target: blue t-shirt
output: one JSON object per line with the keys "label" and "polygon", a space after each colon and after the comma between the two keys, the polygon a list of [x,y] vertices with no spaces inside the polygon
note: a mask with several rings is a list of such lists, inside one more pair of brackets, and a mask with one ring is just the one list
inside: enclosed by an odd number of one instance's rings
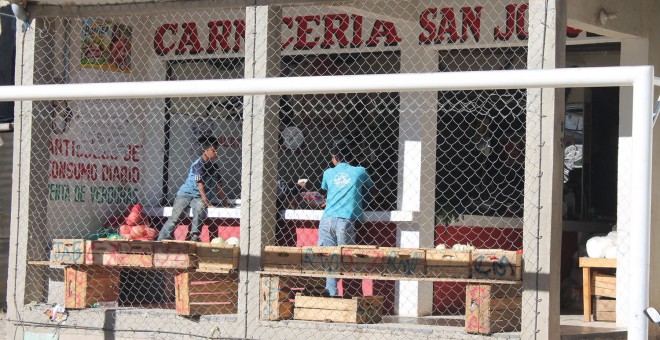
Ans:
{"label": "blue t-shirt", "polygon": [[323,217],[335,217],[348,219],[352,221],[363,221],[363,208],[365,197],[368,197],[368,190],[373,184],[364,167],[355,167],[345,163],[340,163],[333,168],[326,169],[323,175],[321,188],[327,191],[327,196],[326,205]]}
{"label": "blue t-shirt", "polygon": [[189,173],[184,183],[180,188],[177,195],[191,196],[197,198],[202,197],[197,184],[199,182],[203,182],[207,197],[210,200],[212,196],[212,190],[216,187],[218,183],[221,183],[221,178],[218,167],[214,162],[210,161],[205,162],[201,157],[193,163],[190,168]]}

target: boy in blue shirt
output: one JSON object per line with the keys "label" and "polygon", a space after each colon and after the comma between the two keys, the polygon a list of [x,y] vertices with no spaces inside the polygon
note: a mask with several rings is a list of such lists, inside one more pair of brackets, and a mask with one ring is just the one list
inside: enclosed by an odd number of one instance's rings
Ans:
{"label": "boy in blue shirt", "polygon": [[[356,241],[356,234],[354,222],[363,222],[363,209],[369,199],[369,190],[373,184],[365,168],[348,164],[351,151],[345,140],[339,140],[330,150],[334,167],[325,170],[323,175],[321,189],[327,191],[327,198],[324,212],[319,225],[319,237],[318,246],[325,246],[353,245]],[[326,278],[326,289],[330,296],[338,296],[337,279],[333,278]]]}
{"label": "boy in blue shirt", "polygon": [[215,187],[217,193],[217,197],[221,199],[224,207],[228,207],[228,202],[223,189],[218,167],[213,161],[218,158],[217,153],[218,142],[216,138],[203,136],[199,140],[203,150],[201,157],[191,165],[188,176],[176,195],[174,202],[171,216],[164,225],[159,234],[158,240],[172,240],[172,231],[181,219],[185,209],[190,205],[192,212],[192,224],[190,232],[190,239],[196,242],[200,242],[200,228],[207,215],[207,208],[212,206],[207,196],[208,191]]}

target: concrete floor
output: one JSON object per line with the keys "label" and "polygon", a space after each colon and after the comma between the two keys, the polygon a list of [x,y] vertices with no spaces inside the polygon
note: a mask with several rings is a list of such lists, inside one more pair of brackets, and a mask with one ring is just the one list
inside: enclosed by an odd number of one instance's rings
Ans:
{"label": "concrete floor", "polygon": [[565,340],[590,339],[627,339],[627,332],[625,328],[617,328],[614,322],[584,322],[582,313],[579,315],[563,315],[560,317],[561,331],[561,339]]}

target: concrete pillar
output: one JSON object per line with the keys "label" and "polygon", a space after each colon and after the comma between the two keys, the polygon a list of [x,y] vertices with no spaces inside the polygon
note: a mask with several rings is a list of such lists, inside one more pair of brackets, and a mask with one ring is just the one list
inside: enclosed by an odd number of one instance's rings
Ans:
{"label": "concrete pillar", "polygon": [[[32,181],[32,177],[39,163],[34,160],[30,151],[32,147],[32,135],[35,130],[32,113],[33,107],[32,102],[17,102],[15,106],[13,164],[9,257],[7,287],[7,317],[11,320],[20,320],[20,314],[23,310],[23,306],[28,298],[43,300],[43,289],[46,278],[42,276],[36,281],[35,273],[27,274],[28,250],[33,251],[28,246],[35,245],[38,249],[41,242],[46,232],[34,233],[35,239],[30,238],[29,229],[43,227],[43,222],[46,212],[44,207],[34,205],[31,192],[34,188]],[[35,29],[22,32],[20,28],[23,22],[17,21],[16,42],[17,40],[16,57],[15,85],[30,85],[34,83],[33,75],[34,71]],[[22,337],[23,328],[10,322],[7,325],[7,334],[14,336]],[[43,216],[39,219],[33,219],[39,207]],[[31,27],[35,28],[36,20],[32,19]],[[36,221],[42,221],[41,226]]]}
{"label": "concrete pillar", "polygon": [[[527,117],[526,128],[524,230],[523,236],[525,269],[523,276],[522,323],[522,339],[554,339],[560,337],[560,264],[562,221],[563,150],[562,145],[564,114],[564,88],[560,89],[527,89]],[[529,5],[529,24],[528,69],[550,69],[563,67],[565,59],[565,34],[566,20],[565,1],[552,1],[530,0]]]}
{"label": "concrete pillar", "polygon": [[[251,334],[259,327],[259,289],[260,275],[256,273],[260,268],[262,248],[267,245],[275,243],[276,181],[279,97],[267,96],[245,96],[244,111],[242,154],[242,178],[240,234],[241,259],[239,265],[240,274],[238,315],[240,323],[245,322],[243,338],[258,338],[259,334]],[[246,8],[245,61],[245,78],[258,78],[277,77],[280,73],[280,8],[275,6],[252,6]]]}
{"label": "concrete pillar", "polygon": [[[398,197],[397,206],[398,210],[415,212],[413,220],[409,223],[399,223],[397,230],[397,246],[407,248],[434,247],[435,208],[436,130],[438,92],[402,92],[400,96]],[[433,307],[433,286],[431,282],[415,281],[398,281],[396,285],[397,291],[396,305],[398,314],[402,316],[422,316],[431,314]],[[418,44],[413,25],[403,27],[406,35],[401,45],[401,73],[413,73],[438,72],[438,52],[433,48]]]}

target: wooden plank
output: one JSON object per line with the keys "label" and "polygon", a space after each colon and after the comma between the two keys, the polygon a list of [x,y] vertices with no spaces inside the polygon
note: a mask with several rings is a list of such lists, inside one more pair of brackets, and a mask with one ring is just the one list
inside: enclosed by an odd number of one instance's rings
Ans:
{"label": "wooden plank", "polygon": [[174,268],[183,269],[195,267],[196,263],[196,248],[194,243],[167,242],[165,243],[158,243],[154,244],[154,258],[153,260],[155,268]]}
{"label": "wooden plank", "polygon": [[579,257],[579,267],[602,268],[617,268],[617,260],[608,258],[597,258]]}
{"label": "wooden plank", "polygon": [[224,303],[195,303],[190,305],[188,312],[188,314],[182,314],[185,315],[203,315],[226,314],[234,314],[238,313],[237,304],[233,303]]}
{"label": "wooden plank", "polygon": [[235,304],[238,302],[238,295],[235,291],[233,292],[207,292],[189,293],[189,300],[191,304],[196,303],[227,302],[231,302]]}
{"label": "wooden plank", "polygon": [[302,273],[329,273],[331,274],[340,272],[341,262],[341,251],[342,247],[333,247],[311,246],[301,248],[301,253]]}
{"label": "wooden plank", "polygon": [[307,308],[315,308],[331,310],[339,310],[354,311],[359,309],[378,308],[378,309],[382,306],[383,300],[383,296],[359,297],[350,298],[323,297],[305,296],[298,294],[296,297],[296,308],[300,307]]}
{"label": "wooden plank", "polygon": [[[591,280],[590,267],[586,266],[581,266],[583,269],[583,318],[585,322],[591,322]],[[582,261],[582,258],[579,259]]]}
{"label": "wooden plank", "polygon": [[471,260],[472,264],[471,271],[471,277],[479,279],[516,280],[520,280],[522,276],[522,255],[514,251],[509,251],[497,249],[478,249],[472,251]]}
{"label": "wooden plank", "polygon": [[384,270],[383,275],[390,276],[423,276],[425,273],[425,249],[401,248],[381,248],[383,251],[384,256],[383,261],[385,261],[387,265]]}
{"label": "wooden plank", "polygon": [[363,324],[370,323],[379,323],[383,320],[379,310],[345,311],[347,310],[332,310],[312,308],[302,308],[295,306],[294,319],[312,321],[332,322],[355,323]]}

